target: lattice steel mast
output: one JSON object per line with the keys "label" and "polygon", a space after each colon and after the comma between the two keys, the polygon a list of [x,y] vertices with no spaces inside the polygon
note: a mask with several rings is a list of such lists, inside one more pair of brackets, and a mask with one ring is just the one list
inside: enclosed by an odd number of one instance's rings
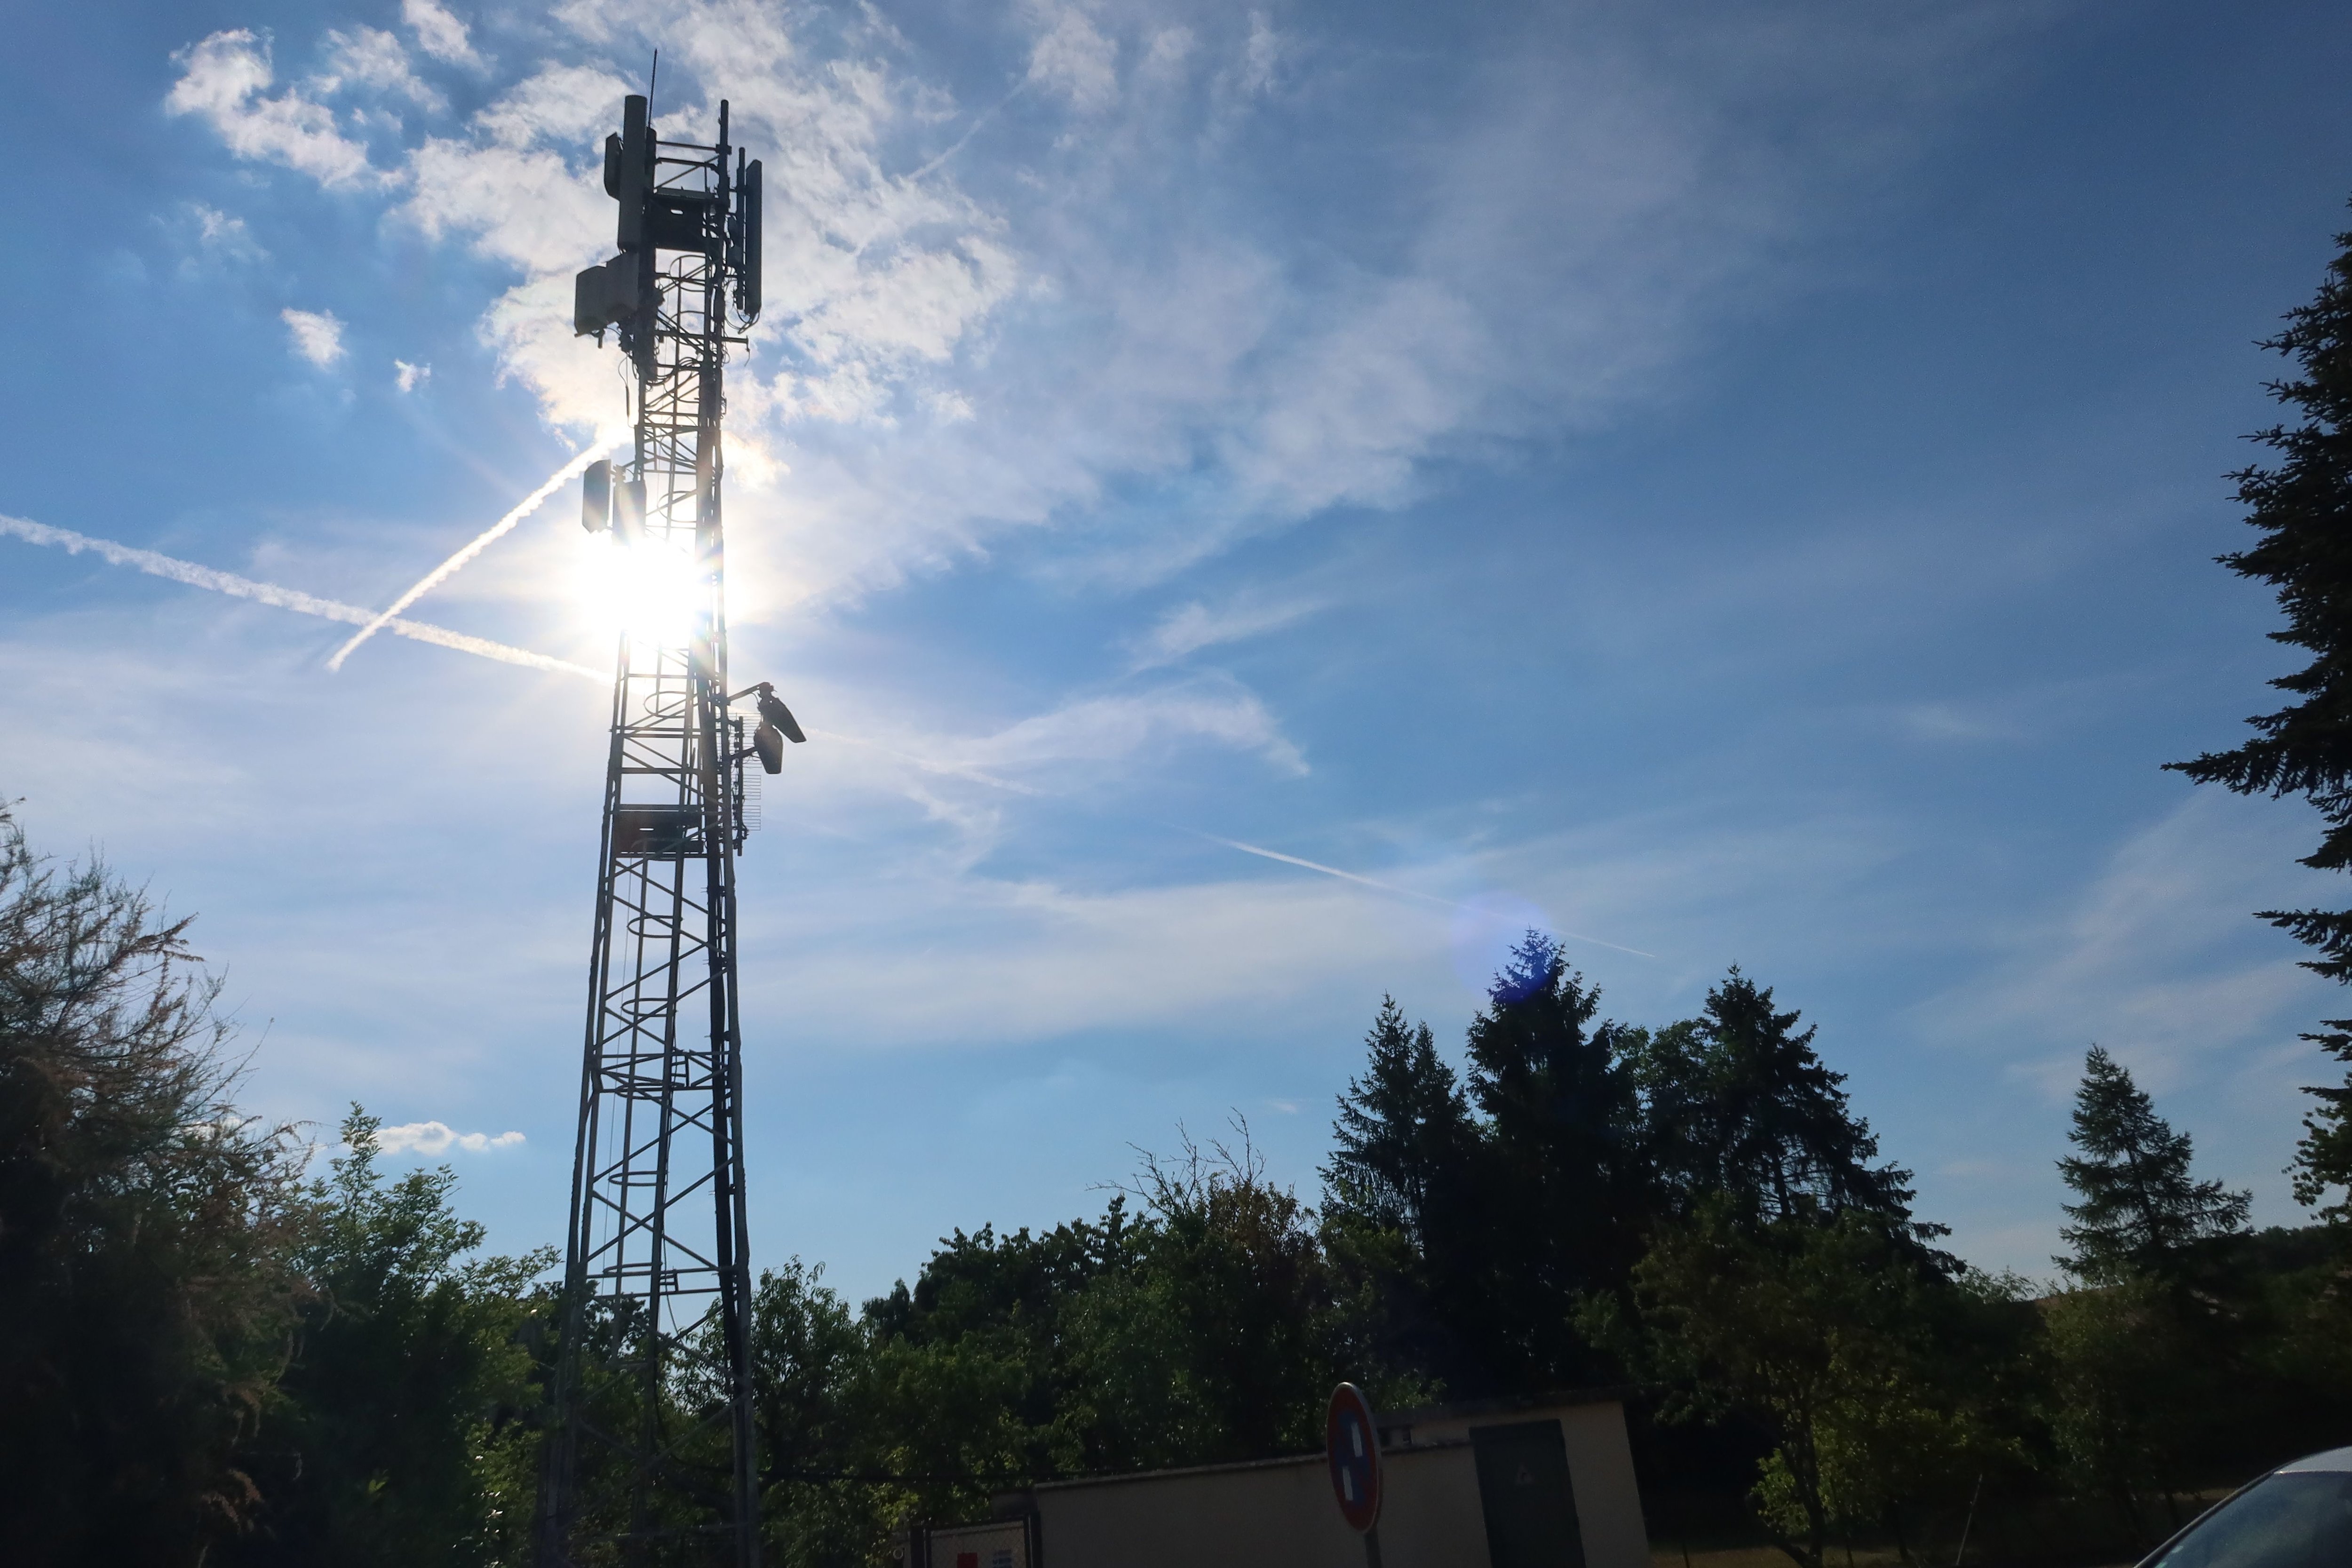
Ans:
{"label": "lattice steel mast", "polygon": [[[760,167],[730,146],[724,102],[715,146],[658,140],[643,97],[628,97],[621,133],[606,138],[604,187],[619,203],[618,257],[577,278],[574,328],[583,334],[614,330],[635,367],[636,426],[629,460],[592,468],[583,489],[583,522],[631,555],[625,571],[642,579],[674,574],[691,588],[690,626],[625,628],[619,643],[604,801],[579,1124],[566,1248],[565,1307],[539,1508],[537,1557],[542,1567],[611,1563],[757,1563],[757,1488],[748,1362],[748,1273],[736,955],[735,858],[744,840],[745,756],[776,772],[783,737],[803,737],[766,685],[729,696],[720,496],[724,354],[760,311]],[[750,746],[730,701],[757,695],[762,717]]]}

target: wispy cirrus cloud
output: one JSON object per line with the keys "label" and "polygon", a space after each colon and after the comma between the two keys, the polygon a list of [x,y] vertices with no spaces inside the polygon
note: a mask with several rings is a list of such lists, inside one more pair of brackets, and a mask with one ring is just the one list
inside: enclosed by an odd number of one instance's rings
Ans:
{"label": "wispy cirrus cloud", "polygon": [[1130,644],[1135,668],[1145,669],[1173,663],[1204,648],[1249,639],[1292,624],[1327,608],[1328,601],[1318,598],[1243,595],[1214,606],[1200,601],[1187,602],[1166,613],[1152,627]]}
{"label": "wispy cirrus cloud", "polygon": [[1202,679],[1145,691],[1089,697],[1021,721],[994,734],[945,748],[960,760],[995,770],[1042,768],[1064,764],[1125,763],[1179,743],[1200,741],[1257,754],[1278,772],[1296,776],[1308,772],[1305,758],[1256,695],[1231,681]]}
{"label": "wispy cirrus cloud", "polygon": [[[219,32],[186,51],[172,106],[205,114],[236,154],[302,170],[325,184],[398,185],[404,219],[522,274],[481,316],[480,333],[558,424],[592,425],[613,412],[612,361],[569,333],[569,274],[610,248],[595,146],[629,83],[608,62],[663,42],[665,126],[707,135],[723,93],[740,142],[769,151],[768,263],[780,311],[730,381],[730,441],[743,455],[736,508],[755,527],[736,565],[765,578],[768,606],[866,593],[985,553],[999,538],[1173,486],[1186,504],[1076,539],[1061,555],[1111,589],[1160,579],[1255,533],[1335,509],[1396,507],[1423,493],[1440,461],[1588,427],[1665,384],[1699,327],[1770,280],[1807,204],[1875,168],[2019,8],[1990,0],[1932,18],[1883,16],[1862,26],[1713,16],[1707,47],[1685,47],[1641,19],[1600,5],[1517,25],[1454,90],[1478,107],[1430,140],[1370,150],[1400,217],[1378,239],[1294,209],[1281,230],[1237,219],[1160,231],[1147,215],[1190,189],[1260,182],[1250,118],[1290,99],[1422,91],[1342,37],[1317,37],[1244,5],[1012,4],[1005,13],[1030,112],[1010,119],[925,77],[905,38],[875,12],[847,8],[749,13],[714,0],[580,0],[553,13],[525,59],[462,130],[415,138],[380,173],[319,104],[270,87],[268,48],[249,31]],[[450,13],[412,3],[406,19],[426,57],[476,69],[472,37]],[[373,43],[378,91],[408,93]]]}
{"label": "wispy cirrus cloud", "polygon": [[2299,966],[2301,952],[2284,942],[2252,941],[2262,930],[2243,911],[2307,900],[2296,888],[2326,880],[2294,866],[2308,830],[2280,812],[2200,792],[2125,841],[2063,906],[2017,928],[1994,963],[1963,991],[1933,997],[1915,1009],[1925,1035],[1948,1043],[2002,1041],[2012,1058],[2009,1068],[2054,1101],[2071,1094],[2087,1046],[2101,1043],[2158,1092],[2192,1078],[2211,1055],[2284,1048],[2297,1058],[2312,1053],[2294,1039],[2315,1014],[2325,984]]}

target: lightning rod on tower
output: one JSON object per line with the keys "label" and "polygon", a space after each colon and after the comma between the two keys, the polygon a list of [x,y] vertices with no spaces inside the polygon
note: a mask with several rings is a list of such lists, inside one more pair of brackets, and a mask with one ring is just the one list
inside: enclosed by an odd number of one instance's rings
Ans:
{"label": "lightning rod on tower", "polygon": [[[604,187],[618,205],[617,257],[576,277],[574,330],[601,342],[611,330],[634,367],[635,426],[628,458],[591,467],[583,488],[583,523],[632,557],[621,570],[638,580],[673,573],[686,587],[692,615],[678,627],[628,626],[620,634],[604,793],[583,1077],[566,1247],[562,1329],[535,1528],[540,1568],[633,1563],[757,1564],[757,1489],[749,1363],[750,1305],[737,981],[735,861],[746,836],[747,758],[772,773],[801,729],[765,682],[730,695],[720,497],[724,356],[760,312],[761,165],[730,145],[728,105],[719,104],[716,145],[660,140],[643,96],[631,95],[604,148]],[[757,695],[760,721],[749,741],[730,704]]]}

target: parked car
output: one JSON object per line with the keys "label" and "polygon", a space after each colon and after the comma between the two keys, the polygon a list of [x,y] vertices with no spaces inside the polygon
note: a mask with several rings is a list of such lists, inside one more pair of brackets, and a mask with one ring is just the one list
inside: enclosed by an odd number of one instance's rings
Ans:
{"label": "parked car", "polygon": [[2272,1470],[2221,1501],[2143,1560],[2138,1568],[2352,1568],[2352,1447],[2313,1455]]}

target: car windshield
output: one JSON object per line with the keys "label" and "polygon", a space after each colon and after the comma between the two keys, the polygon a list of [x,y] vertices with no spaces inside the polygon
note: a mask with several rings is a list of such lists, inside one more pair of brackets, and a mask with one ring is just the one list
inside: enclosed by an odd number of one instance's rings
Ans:
{"label": "car windshield", "polygon": [[2331,1471],[2274,1473],[2217,1507],[2172,1546],[2149,1561],[2145,1568],[2342,1568],[2352,1563],[2352,1473]]}

